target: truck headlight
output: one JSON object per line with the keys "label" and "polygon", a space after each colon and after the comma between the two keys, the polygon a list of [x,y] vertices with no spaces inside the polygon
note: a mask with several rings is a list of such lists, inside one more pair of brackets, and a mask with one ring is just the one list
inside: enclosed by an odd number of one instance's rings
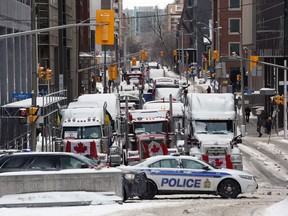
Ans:
{"label": "truck headlight", "polygon": [[251,180],[253,179],[253,176],[247,175],[239,175],[239,177],[244,179]]}
{"label": "truck headlight", "polygon": [[231,160],[232,162],[237,161],[241,161],[242,160],[241,155],[231,155]]}
{"label": "truck headlight", "polygon": [[130,180],[134,180],[135,178],[135,174],[131,173],[126,173],[124,176],[125,179]]}

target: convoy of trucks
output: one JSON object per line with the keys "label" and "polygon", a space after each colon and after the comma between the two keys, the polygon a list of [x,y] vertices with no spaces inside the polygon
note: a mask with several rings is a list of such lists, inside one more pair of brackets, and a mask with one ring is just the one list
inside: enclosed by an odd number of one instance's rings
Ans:
{"label": "convoy of trucks", "polygon": [[[237,145],[241,140],[241,136],[237,132],[236,107],[235,109],[234,95],[229,93],[191,93],[187,92],[183,93],[184,89],[175,82],[164,78],[155,78],[154,90],[164,90],[162,99],[139,103],[137,97],[137,101],[131,101],[131,95],[111,93],[107,94],[86,94],[79,96],[75,102],[71,102],[66,109],[63,110],[62,129],[62,133],[63,145],[66,151],[76,152],[88,155],[93,158],[97,158],[112,165],[128,164],[137,161],[159,154],[164,155],[176,153],[187,154],[197,157],[218,167],[222,167],[243,170],[242,155]],[[173,93],[176,89],[180,96],[175,100]]]}

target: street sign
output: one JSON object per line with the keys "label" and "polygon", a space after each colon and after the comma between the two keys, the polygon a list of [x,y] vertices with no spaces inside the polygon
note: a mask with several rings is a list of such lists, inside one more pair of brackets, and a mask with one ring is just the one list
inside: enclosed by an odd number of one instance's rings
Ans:
{"label": "street sign", "polygon": [[12,96],[12,98],[17,98],[15,99],[22,100],[27,99],[32,97],[32,94],[30,93],[13,93]]}

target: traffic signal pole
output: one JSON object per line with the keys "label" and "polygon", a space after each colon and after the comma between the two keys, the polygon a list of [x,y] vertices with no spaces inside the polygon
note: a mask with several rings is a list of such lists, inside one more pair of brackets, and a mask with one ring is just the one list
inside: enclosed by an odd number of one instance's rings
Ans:
{"label": "traffic signal pole", "polygon": [[[37,76],[38,68],[38,59],[37,34],[32,34],[32,53],[35,53],[35,55],[32,55],[32,100],[31,105],[32,107],[36,107],[37,103],[37,90],[38,86],[37,84],[37,80],[38,74]],[[36,151],[36,135],[37,137],[36,130],[36,122],[32,122],[34,123],[31,123],[31,141],[30,145],[31,151]],[[34,30],[35,30],[37,26],[36,17],[36,13],[35,0],[32,0],[31,21],[31,29]]]}

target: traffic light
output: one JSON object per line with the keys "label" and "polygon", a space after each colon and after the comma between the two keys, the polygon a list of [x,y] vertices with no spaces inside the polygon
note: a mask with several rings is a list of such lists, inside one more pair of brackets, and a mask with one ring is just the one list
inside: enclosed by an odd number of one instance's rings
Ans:
{"label": "traffic light", "polygon": [[96,10],[96,23],[101,25],[97,25],[96,28],[96,44],[105,45],[113,45],[114,43],[114,10]]}
{"label": "traffic light", "polygon": [[45,72],[45,77],[46,81],[50,81],[51,79],[51,71],[48,67]]}
{"label": "traffic light", "polygon": [[237,74],[237,81],[241,81],[241,74]]}
{"label": "traffic light", "polygon": [[134,57],[132,57],[132,66],[136,66],[136,58]]}
{"label": "traffic light", "polygon": [[177,50],[175,48],[173,52],[174,57],[177,57]]}
{"label": "traffic light", "polygon": [[253,71],[253,67],[257,67],[259,59],[259,56],[250,56],[250,62],[249,67],[250,65],[249,69],[251,73]]}
{"label": "traffic light", "polygon": [[35,107],[30,107],[29,110],[29,123],[34,123],[36,120],[37,122],[37,120],[39,116],[37,115],[39,108]]}
{"label": "traffic light", "polygon": [[22,124],[27,124],[27,115],[28,117],[27,109],[25,108],[20,108],[19,111],[19,118],[20,116],[19,123]]}
{"label": "traffic light", "polygon": [[118,75],[117,66],[115,65],[111,65],[108,67],[109,79],[110,80],[117,80]]}
{"label": "traffic light", "polygon": [[44,67],[38,67],[38,78],[41,79],[44,77]]}
{"label": "traffic light", "polygon": [[284,105],[284,95],[276,95],[275,98],[275,103],[278,105]]}
{"label": "traffic light", "polygon": [[213,59],[215,60],[219,60],[219,54],[217,50],[214,50],[213,53]]}
{"label": "traffic light", "polygon": [[164,52],[162,51],[160,51],[160,56],[163,57],[164,56]]}

